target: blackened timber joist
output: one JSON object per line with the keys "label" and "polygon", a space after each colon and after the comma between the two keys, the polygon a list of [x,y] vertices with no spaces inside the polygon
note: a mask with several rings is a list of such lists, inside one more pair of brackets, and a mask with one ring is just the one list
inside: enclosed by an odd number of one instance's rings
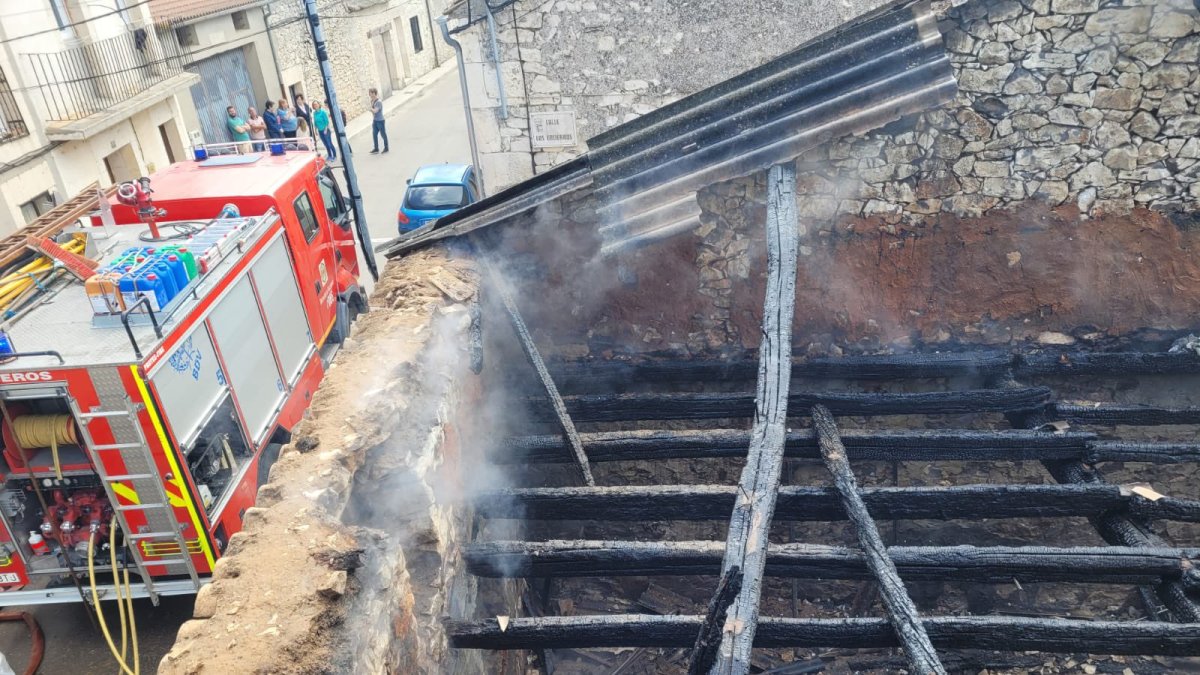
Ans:
{"label": "blackened timber joist", "polygon": [[[935,647],[946,649],[986,649],[1000,651],[1038,651],[1066,653],[1200,655],[1200,623],[1125,622],[980,616],[939,616],[920,619]],[[607,615],[510,619],[503,630],[495,618],[465,621],[453,620],[444,622],[451,647],[502,650],[509,649],[635,647],[690,648],[703,619],[699,616]],[[865,649],[900,646],[886,618],[797,619],[765,617],[760,619],[754,646],[765,647]]]}
{"label": "blackened timber joist", "polygon": [[593,487],[595,483],[586,454],[571,417],[541,356],[528,330],[521,314],[504,280],[499,278],[494,268],[484,257],[483,262],[485,271],[491,281],[490,285],[500,298],[509,316],[512,326],[524,353],[537,373],[549,400],[557,422],[571,449],[585,484]]}
{"label": "blackened timber joist", "polygon": [[[811,392],[792,393],[787,400],[791,410],[806,410],[822,404],[838,415],[864,415],[959,414],[1040,410],[1049,401],[1051,392],[1047,387],[1022,387],[1018,388],[909,393]],[[732,393],[606,394],[566,396],[562,397],[572,418],[579,422],[604,422],[649,420],[746,418],[755,414],[755,395],[743,392]],[[533,419],[550,422],[543,397],[534,397],[530,401]]]}
{"label": "blackened timber joist", "polygon": [[[861,489],[863,499],[875,519],[971,519],[1060,517],[1088,517],[1104,513],[1141,513],[1150,501],[1113,484],[1009,485],[1002,484],[937,487],[874,487]],[[479,493],[474,503],[480,516],[499,519],[558,520],[655,521],[678,520],[719,520],[727,517],[739,492],[737,486],[622,486],[495,489]],[[802,521],[837,521],[845,518],[834,489],[820,487],[780,486],[774,519]],[[1180,520],[1197,523],[1200,513],[1189,511]]]}
{"label": "blackened timber joist", "polygon": [[1173,408],[1143,405],[1129,405],[1109,403],[1098,403],[1078,404],[1056,403],[1048,414],[1050,420],[1065,420],[1077,424],[1100,425],[1132,425],[1143,426],[1185,424],[1200,424],[1200,408]]}
{"label": "blackened timber joist", "polygon": [[[1200,549],[1108,547],[978,547],[974,546],[924,547],[893,546],[886,550],[903,579],[917,581],[955,580],[987,583],[1052,582],[1135,584],[1156,583],[1161,580],[1185,579],[1200,581],[1193,562],[1200,558]],[[466,545],[463,554],[467,570],[477,576],[495,578],[718,575],[724,543],[713,541],[645,542],[633,541],[555,540],[547,541],[495,541]],[[862,552],[842,547],[797,543],[769,545],[765,574],[772,577],[814,579],[865,579],[871,577]]]}
{"label": "blackened timber joist", "polygon": [[822,456],[838,491],[841,503],[852,525],[867,565],[876,581],[889,622],[892,626],[913,669],[917,674],[946,673],[945,669],[922,624],[917,609],[901,579],[895,565],[889,556],[881,535],[861,496],[859,487],[850,466],[845,447],[841,443],[833,416],[824,406],[813,407],[812,414]]}
{"label": "blackened timber joist", "polygon": [[767,276],[756,396],[750,406],[754,416],[746,462],[737,487],[740,498],[733,501],[722,571],[724,575],[740,569],[741,586],[729,609],[721,631],[720,644],[708,670],[712,675],[745,675],[749,673],[770,529],[781,481],[789,400],[792,325],[795,300],[799,233],[796,197],[796,170],[793,164],[771,166],[767,178]]}
{"label": "blackened timber joist", "polygon": [[[851,460],[921,461],[934,460],[1003,460],[1082,459],[1105,461],[1108,452],[1119,456],[1121,461],[1188,461],[1174,457],[1200,459],[1200,445],[1137,444],[1113,443],[1091,445],[1097,438],[1096,434],[1075,432],[1059,433],[1017,430],[991,431],[961,430],[933,431],[882,431],[842,430],[842,439]],[[717,429],[713,430],[638,430],[579,434],[591,462],[683,458],[745,457],[750,435],[745,430]],[[516,436],[505,440],[494,450],[491,458],[495,463],[565,462],[571,459],[559,435]],[[815,432],[809,429],[798,429],[787,432],[784,455],[789,458],[820,459]]]}

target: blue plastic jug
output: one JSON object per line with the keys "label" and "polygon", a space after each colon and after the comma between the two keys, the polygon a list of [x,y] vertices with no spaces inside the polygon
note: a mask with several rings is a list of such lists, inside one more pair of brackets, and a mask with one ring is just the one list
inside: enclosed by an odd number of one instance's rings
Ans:
{"label": "blue plastic jug", "polygon": [[165,307],[167,303],[176,296],[179,290],[175,282],[173,272],[165,260],[159,258],[155,258],[151,267],[152,272],[156,275],[162,284],[166,299],[162,304]]}
{"label": "blue plastic jug", "polygon": [[152,309],[157,312],[168,302],[162,283],[154,273],[146,273],[138,277],[136,281],[136,286],[139,293],[144,295],[150,299],[149,303]]}
{"label": "blue plastic jug", "polygon": [[174,254],[166,254],[165,257],[166,262],[171,269],[177,290],[181,291],[187,287],[190,282],[186,266],[179,256]]}

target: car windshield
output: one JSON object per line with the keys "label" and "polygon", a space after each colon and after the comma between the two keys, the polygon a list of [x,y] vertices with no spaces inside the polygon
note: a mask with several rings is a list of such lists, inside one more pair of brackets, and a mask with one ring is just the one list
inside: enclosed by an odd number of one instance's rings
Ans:
{"label": "car windshield", "polygon": [[406,207],[415,210],[441,210],[458,208],[466,204],[466,193],[462,185],[422,185],[409,187],[406,198]]}

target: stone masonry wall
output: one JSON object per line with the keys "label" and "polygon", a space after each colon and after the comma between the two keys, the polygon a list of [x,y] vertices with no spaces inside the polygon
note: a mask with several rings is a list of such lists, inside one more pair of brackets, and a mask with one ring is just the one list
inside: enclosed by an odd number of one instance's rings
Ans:
{"label": "stone masonry wall", "polygon": [[[429,0],[429,11],[424,0],[318,0],[317,5],[325,35],[340,105],[349,118],[368,111],[367,89],[377,86],[383,95],[381,81],[388,76],[376,57],[375,40],[389,40],[394,58],[394,71],[405,84],[431,71],[451,56],[450,49],[436,36],[437,63],[435,60],[435,26],[431,26],[428,15],[438,16],[447,4],[445,0]],[[303,18],[303,3],[273,3],[271,21],[279,63],[285,78],[285,87],[301,80],[310,101],[327,99],[312,42],[309,24]],[[415,53],[409,23],[413,16],[419,20],[423,50]]]}
{"label": "stone masonry wall", "polygon": [[888,214],[888,221],[919,221],[941,212],[969,216],[1034,200],[1053,206],[1074,200],[1084,214],[1096,211],[1127,213],[1136,205],[1164,211],[1191,211],[1200,197],[1200,131],[1198,67],[1200,56],[1200,15],[1191,0],[975,0],[949,10],[939,24],[959,82],[959,94],[951,104],[857,138],[845,138],[809,153],[802,160],[819,165],[802,180],[802,214],[818,221],[848,215]]}
{"label": "stone masonry wall", "polygon": [[[496,73],[486,21],[479,21],[455,36],[462,43],[484,182],[489,195],[585,152],[586,139],[781,55],[808,40],[886,2],[882,0],[842,0],[834,3],[815,0],[705,0],[683,3],[666,0],[615,0],[607,3],[590,0],[519,0],[496,15],[500,70],[509,106],[507,119],[500,118]],[[535,149],[529,144],[529,112],[574,112],[580,143],[575,146]],[[465,3],[454,9],[452,27],[466,20]]]}

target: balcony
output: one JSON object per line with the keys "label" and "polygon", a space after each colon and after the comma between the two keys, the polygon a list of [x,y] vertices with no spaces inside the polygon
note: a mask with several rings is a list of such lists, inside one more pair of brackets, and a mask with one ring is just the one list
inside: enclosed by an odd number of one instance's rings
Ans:
{"label": "balcony", "polygon": [[173,41],[160,41],[152,29],[135,29],[117,36],[50,53],[28,53],[24,55],[44,104],[47,115],[47,137],[51,140],[75,140],[87,138],[119,121],[148,108],[198,80],[198,76],[185,71],[187,56]]}
{"label": "balcony", "polygon": [[0,144],[1,144],[27,136],[29,132],[13,94],[5,73],[0,68]]}

